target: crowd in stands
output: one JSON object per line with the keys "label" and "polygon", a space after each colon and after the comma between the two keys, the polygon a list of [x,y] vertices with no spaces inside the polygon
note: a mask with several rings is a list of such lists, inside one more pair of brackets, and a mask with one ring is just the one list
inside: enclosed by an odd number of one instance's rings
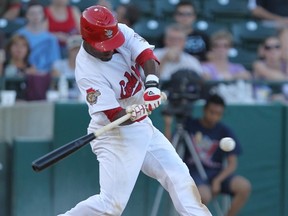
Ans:
{"label": "crowd in stands", "polygon": [[[82,10],[86,7],[88,3],[104,5],[112,10],[119,21],[135,29],[139,23],[144,23],[143,28],[148,28],[147,36],[157,35],[157,40],[150,41],[155,44],[155,53],[161,62],[160,69],[161,75],[160,80],[165,81],[170,79],[171,74],[180,69],[186,69],[193,70],[202,77],[204,81],[233,81],[237,80],[254,81],[277,81],[284,82],[288,80],[288,4],[284,1],[252,0],[239,0],[237,14],[233,8],[234,1],[189,0],[170,2],[152,0],[146,1],[132,0],[128,1],[116,0],[75,1],[63,0],[18,0],[6,1],[2,0],[0,12],[0,74],[2,78],[25,77],[26,75],[44,77],[41,79],[57,79],[63,74],[72,80],[75,57],[81,43],[80,28],[79,23]],[[234,29],[244,23],[249,33],[240,36]],[[240,61],[246,56],[241,56],[242,49],[256,58]],[[18,99],[25,99],[25,90],[27,83],[18,88],[24,92],[19,93]],[[267,29],[266,34],[258,32],[262,28]],[[0,88],[16,88],[8,84]],[[239,54],[239,58],[232,59],[234,54]],[[56,87],[51,84],[47,90]],[[81,1],[85,7],[80,7]],[[144,38],[150,42],[148,38]]]}

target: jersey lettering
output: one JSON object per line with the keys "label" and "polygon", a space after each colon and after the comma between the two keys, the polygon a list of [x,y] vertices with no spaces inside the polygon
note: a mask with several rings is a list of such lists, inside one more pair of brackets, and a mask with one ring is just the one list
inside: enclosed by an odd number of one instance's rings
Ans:
{"label": "jersey lettering", "polygon": [[122,80],[119,82],[121,89],[120,97],[121,99],[125,99],[130,97],[134,95],[139,91],[141,90],[142,86],[141,82],[139,81],[140,79],[140,73],[137,67],[132,66],[131,68],[135,73],[138,76],[139,80],[134,75],[127,72],[126,71],[124,75],[128,81]]}

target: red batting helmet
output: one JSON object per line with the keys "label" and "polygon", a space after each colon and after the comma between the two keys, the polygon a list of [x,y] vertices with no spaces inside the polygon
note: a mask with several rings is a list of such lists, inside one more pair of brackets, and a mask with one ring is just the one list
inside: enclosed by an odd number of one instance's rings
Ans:
{"label": "red batting helmet", "polygon": [[92,6],[84,10],[81,16],[80,23],[81,29],[81,33],[83,40],[89,43],[93,47],[98,50],[103,52],[110,51],[119,47],[124,43],[125,39],[123,34],[118,27],[118,22],[111,12],[105,7],[98,5]]}

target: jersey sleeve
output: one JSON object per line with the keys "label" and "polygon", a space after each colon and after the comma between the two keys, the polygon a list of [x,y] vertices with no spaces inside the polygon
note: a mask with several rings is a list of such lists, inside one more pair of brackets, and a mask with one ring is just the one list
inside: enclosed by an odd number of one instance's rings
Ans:
{"label": "jersey sleeve", "polygon": [[84,79],[78,80],[78,84],[81,94],[85,97],[85,101],[88,105],[90,114],[116,108],[120,106],[115,96],[115,94],[113,90],[109,87],[109,83],[102,79],[101,82],[96,80],[86,79],[82,78]]}
{"label": "jersey sleeve", "polygon": [[144,50],[149,49],[153,50],[155,46],[151,45],[141,36],[134,31],[134,30],[123,24],[119,24],[119,27],[125,36],[125,42],[123,46],[130,50],[132,55],[132,60],[135,61],[136,61],[137,58]]}

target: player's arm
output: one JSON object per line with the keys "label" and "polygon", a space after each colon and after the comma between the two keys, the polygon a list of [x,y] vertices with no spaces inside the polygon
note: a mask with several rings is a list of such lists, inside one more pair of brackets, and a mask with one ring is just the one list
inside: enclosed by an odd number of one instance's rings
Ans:
{"label": "player's arm", "polygon": [[137,58],[136,61],[143,69],[146,77],[145,80],[145,87],[144,98],[145,104],[147,107],[149,111],[151,111],[157,108],[161,103],[161,92],[159,88],[159,62],[157,58],[154,54],[152,50],[148,48],[141,52]]}
{"label": "player's arm", "polygon": [[264,8],[260,6],[256,6],[252,11],[252,14],[256,17],[263,19],[278,21],[280,21],[284,19],[284,17],[278,15],[270,12],[265,9]]}

